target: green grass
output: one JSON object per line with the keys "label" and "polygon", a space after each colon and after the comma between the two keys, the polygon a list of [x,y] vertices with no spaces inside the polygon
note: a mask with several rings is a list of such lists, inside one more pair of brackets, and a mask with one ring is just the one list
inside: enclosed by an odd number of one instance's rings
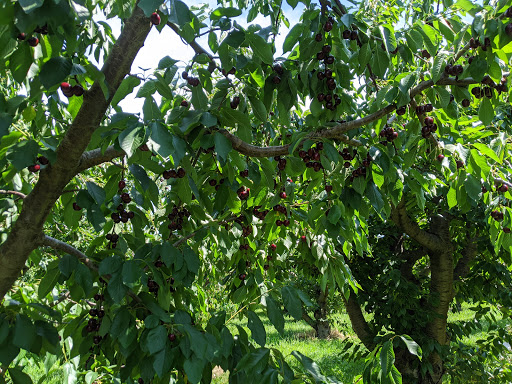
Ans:
{"label": "green grass", "polygon": [[[334,377],[346,384],[354,383],[354,378],[362,373],[364,361],[348,361],[341,358],[340,354],[345,344],[346,339],[357,342],[357,338],[352,330],[348,316],[344,313],[337,313],[331,316],[331,322],[333,331],[333,337],[327,340],[318,340],[313,337],[313,330],[303,321],[295,321],[290,317],[286,317],[285,328],[283,335],[278,333],[264,314],[260,311],[258,312],[266,330],[267,338],[267,347],[279,349],[286,358],[286,361],[293,367],[299,368],[297,360],[291,355],[292,351],[298,351],[314,360],[318,364],[325,375]],[[471,305],[463,303],[461,312],[449,312],[449,323],[473,321],[475,313],[469,309]],[[29,364],[25,366],[24,371],[29,374],[35,384],[42,377],[45,370],[43,360],[38,364]],[[477,345],[477,340],[485,338],[490,324],[483,319],[484,331],[476,331],[463,339],[463,343],[473,346]],[[44,380],[44,384],[59,384],[63,382],[64,376],[62,367],[54,367],[52,374]],[[228,384],[228,372],[215,368],[213,384]],[[250,332],[246,326],[246,319],[236,319],[227,324],[233,334],[238,333],[236,325],[242,326],[250,335]],[[500,316],[496,316],[498,327],[512,327],[511,319],[504,319]]]}

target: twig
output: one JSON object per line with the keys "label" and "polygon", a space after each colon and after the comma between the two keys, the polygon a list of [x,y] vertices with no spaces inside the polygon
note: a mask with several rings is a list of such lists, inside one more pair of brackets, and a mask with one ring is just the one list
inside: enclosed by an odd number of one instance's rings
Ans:
{"label": "twig", "polygon": [[26,195],[21,192],[9,190],[1,190],[0,188],[0,194],[15,195],[23,199],[27,198],[26,197]]}

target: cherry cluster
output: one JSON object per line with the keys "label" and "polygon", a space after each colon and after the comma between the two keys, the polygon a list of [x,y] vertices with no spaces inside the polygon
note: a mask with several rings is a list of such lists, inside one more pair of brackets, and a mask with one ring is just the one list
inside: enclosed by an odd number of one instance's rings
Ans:
{"label": "cherry cluster", "polygon": [[63,94],[68,98],[75,96],[79,97],[83,95],[84,93],[84,88],[80,85],[79,84],[72,86],[67,82],[63,82],[60,84],[60,88]]}
{"label": "cherry cluster", "polygon": [[501,211],[495,210],[490,213],[492,214],[490,214],[493,219],[500,222],[504,219],[504,215]]}
{"label": "cherry cluster", "polygon": [[162,175],[164,179],[177,178],[182,178],[186,175],[186,171],[182,168],[177,169],[179,170],[165,170]]}
{"label": "cherry cluster", "polygon": [[220,187],[220,185],[224,183],[225,181],[225,179],[220,179],[222,180],[218,181],[215,179],[210,179],[209,181],[209,185],[216,188],[215,189],[217,192]]}
{"label": "cherry cluster", "polygon": [[[88,321],[87,325],[84,329],[89,333],[96,333],[100,330],[101,324],[101,319],[105,316],[105,312],[101,305],[104,300],[104,295],[97,293],[99,294],[95,294],[94,299],[98,303],[98,308],[93,308],[89,310],[89,315],[91,316]],[[97,345],[102,341],[102,337],[96,334],[93,338],[93,342]]]}
{"label": "cherry cluster", "polygon": [[354,148],[352,155],[350,152],[348,147],[344,147],[342,151],[339,151],[340,156],[346,161],[344,164],[345,168],[347,168],[351,165],[349,161],[350,161],[356,157],[357,152]]}
{"label": "cherry cluster", "polygon": [[457,76],[462,74],[464,70],[464,68],[463,66],[459,64],[455,65],[451,65],[449,64],[445,66],[444,71],[447,74],[453,76]]}
{"label": "cherry cluster", "polygon": [[40,164],[34,164],[30,166],[27,168],[30,172],[34,173],[38,172],[41,168],[41,165],[47,165],[49,164],[49,160],[45,157],[44,156],[40,156],[37,158],[37,162]]}
{"label": "cherry cluster", "polygon": [[117,247],[117,243],[119,239],[119,235],[115,233],[108,233],[106,236],[106,238],[109,242],[109,248],[113,249]]}
{"label": "cherry cluster", "polygon": [[230,107],[233,109],[237,109],[239,105],[241,100],[239,96],[234,96],[231,101],[230,103]]}
{"label": "cherry cluster", "polygon": [[488,50],[486,49],[491,46],[491,42],[489,38],[487,37],[485,37],[484,42],[482,45],[478,38],[471,38],[469,42],[470,48],[475,49],[477,49],[480,45],[483,51],[484,51]]}
{"label": "cherry cluster", "polygon": [[405,106],[403,106],[399,108],[398,107],[396,111],[397,115],[402,116],[400,115],[405,115],[406,111],[407,113],[407,107]]}
{"label": "cherry cluster", "polygon": [[433,111],[433,105],[429,103],[428,104],[422,105],[420,105],[416,107],[416,111],[417,115],[420,115],[424,113],[428,113]]}
{"label": "cherry cluster", "polygon": [[249,175],[249,170],[247,169],[244,170],[239,172],[240,177],[242,177],[247,178]]}
{"label": "cherry cluster", "polygon": [[425,117],[424,121],[424,125],[421,130],[422,136],[424,138],[426,138],[430,137],[431,133],[437,131],[437,124],[434,123],[434,119],[431,117]]}
{"label": "cherry cluster", "polygon": [[484,97],[484,96],[490,99],[491,98],[493,97],[493,89],[490,87],[474,87],[471,91],[471,92],[475,98],[479,99]]}
{"label": "cherry cluster", "polygon": [[[335,107],[341,104],[341,100],[339,96],[336,94],[328,94],[320,93],[316,96],[319,102],[324,102],[324,106],[328,109],[333,111],[337,108]],[[332,78],[328,80],[328,88],[331,89],[331,87],[335,88],[336,84],[329,86],[329,80],[333,80],[334,81]]]}
{"label": "cherry cluster", "polygon": [[393,127],[388,126],[386,126],[380,131],[379,136],[382,138],[384,138],[388,141],[384,141],[380,143],[387,146],[387,142],[391,142],[398,138],[398,132],[396,132]]}
{"label": "cherry cluster", "polygon": [[189,75],[187,71],[183,71],[185,72],[182,72],[182,77],[185,81],[186,79],[189,86],[195,87],[199,86],[200,82],[198,78],[190,76]]}
{"label": "cherry cluster", "polygon": [[[287,214],[287,210],[285,206],[281,204],[278,204],[273,207],[273,211],[274,211],[279,214],[283,214],[285,215]],[[287,227],[291,224],[289,219],[287,218],[284,220],[277,219],[275,223],[277,227],[278,226],[283,226]]]}
{"label": "cherry cluster", "polygon": [[149,292],[154,293],[155,293],[156,296],[158,293],[159,287],[158,283],[151,279],[148,279],[147,285]]}
{"label": "cherry cluster", "polygon": [[278,84],[281,82],[281,77],[284,73],[284,69],[281,64],[278,64],[274,65],[273,69],[276,74],[273,76],[272,81],[273,83],[277,85]]}
{"label": "cherry cluster", "polygon": [[366,176],[367,168],[371,166],[371,161],[373,160],[369,153],[367,155],[366,159],[362,161],[361,166],[354,170],[353,171],[350,177],[350,181],[352,182],[355,178],[362,176]]}
{"label": "cherry cluster", "polygon": [[237,194],[240,200],[247,200],[249,196],[250,190],[250,188],[247,188],[243,186],[237,190]]}
{"label": "cherry cluster", "polygon": [[269,213],[269,210],[267,209],[260,211],[260,210],[262,206],[254,206],[253,209],[253,215],[259,219],[263,221],[268,213]]}
{"label": "cherry cluster", "polygon": [[298,154],[305,164],[307,168],[313,168],[315,172],[320,171],[323,167],[320,161],[321,154],[320,153],[323,149],[323,143],[319,142],[313,147],[309,148],[307,152],[301,149]]}
{"label": "cherry cluster", "polygon": [[189,211],[185,208],[180,208],[175,205],[174,206],[172,210],[168,215],[168,219],[171,221],[168,227],[171,231],[178,230],[182,230],[184,221],[187,218],[191,215]]}
{"label": "cherry cluster", "polygon": [[237,68],[233,67],[228,71],[227,71],[224,69],[221,70],[222,74],[226,77],[230,75],[235,75],[236,73],[236,69]]}
{"label": "cherry cluster", "polygon": [[[347,30],[349,29],[342,31],[342,35],[343,39],[348,40],[357,40],[358,38],[358,34],[357,30],[353,29],[354,30]],[[384,48],[385,50],[385,47]]]}
{"label": "cherry cluster", "polygon": [[134,218],[135,214],[133,211],[126,211],[123,204],[119,204],[117,208],[116,207],[117,212],[113,212],[111,215],[111,219],[116,223],[122,222],[125,223]]}
{"label": "cherry cluster", "polygon": [[278,169],[281,171],[285,169],[287,162],[288,161],[284,158],[279,157],[281,156],[276,156],[275,155],[274,160],[278,162]]}

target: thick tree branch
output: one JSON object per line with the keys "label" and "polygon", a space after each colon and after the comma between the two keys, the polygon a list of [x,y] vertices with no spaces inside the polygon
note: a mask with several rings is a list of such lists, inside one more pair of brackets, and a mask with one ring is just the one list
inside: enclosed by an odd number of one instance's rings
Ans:
{"label": "thick tree branch", "polygon": [[79,250],[68,244],[59,240],[46,235],[44,235],[41,239],[40,245],[65,252],[75,257],[90,269],[94,271],[98,271],[98,268],[95,263]]}
{"label": "thick tree branch", "polygon": [[25,199],[26,197],[26,195],[20,192],[16,191],[8,190],[4,190],[0,189],[0,194],[13,195],[20,197],[20,198]]}
{"label": "thick tree branch", "polygon": [[459,280],[463,278],[468,274],[470,270],[470,266],[474,259],[475,259],[478,252],[477,243],[477,237],[469,237],[467,243],[462,252],[462,257],[458,261],[454,269],[454,280]]}
{"label": "thick tree branch", "polygon": [[[56,151],[56,161],[40,172],[38,181],[31,193],[23,201],[23,207],[5,242],[0,246],[0,299],[4,296],[16,280],[30,253],[36,248],[40,241],[42,229],[47,217],[66,186],[74,177],[82,159],[82,155],[89,143],[92,135],[104,118],[113,96],[126,75],[130,73],[131,66],[136,55],[142,46],[151,28],[151,23],[139,7],[135,6],[133,13],[129,18],[125,20],[124,27],[119,38],[112,48],[101,71],[103,74],[83,96],[83,103],[73,122],[68,128],[66,133]],[[103,93],[102,86],[106,87],[107,95]]]}
{"label": "thick tree branch", "polygon": [[362,310],[355,297],[355,295],[352,291],[348,300],[342,295],[343,300],[348,314],[351,322],[352,327],[358,337],[368,350],[372,351],[375,346],[374,339],[375,335],[370,328],[369,325],[363,315]]}
{"label": "thick tree branch", "polygon": [[112,160],[116,158],[122,157],[126,155],[124,151],[118,150],[113,146],[109,146],[103,153],[101,148],[85,152],[81,158],[80,164],[77,169],[77,173],[83,172],[85,170],[90,168]]}
{"label": "thick tree branch", "polygon": [[391,214],[391,219],[400,229],[423,247],[432,251],[445,251],[445,245],[439,237],[420,228],[417,222],[409,217],[405,205],[405,199],[403,199],[396,207],[392,207]]}

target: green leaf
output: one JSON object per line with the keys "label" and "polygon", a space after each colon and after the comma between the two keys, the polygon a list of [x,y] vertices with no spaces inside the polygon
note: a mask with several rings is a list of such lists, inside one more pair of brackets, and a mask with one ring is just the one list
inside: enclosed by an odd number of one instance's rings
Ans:
{"label": "green leaf", "polygon": [[141,278],[142,270],[140,266],[140,263],[134,260],[128,260],[123,264],[122,273],[123,283],[129,287],[133,287],[139,280]]}
{"label": "green leaf", "polygon": [[246,35],[246,39],[256,55],[266,64],[272,65],[273,61],[273,55],[272,48],[271,44],[267,43],[263,37],[253,33],[249,33]]}
{"label": "green leaf", "polygon": [[13,384],[32,384],[33,382],[29,375],[25,373],[19,369],[15,368],[8,368],[8,371],[11,378]]}
{"label": "green leaf", "polygon": [[390,376],[391,382],[393,384],[402,384],[402,376],[401,374],[396,367],[396,366],[393,365],[391,368]]}
{"label": "green leaf", "polygon": [[336,205],[333,205],[329,210],[329,212],[327,218],[331,224],[337,224],[340,218],[341,218],[342,212],[340,206]]}
{"label": "green leaf", "polygon": [[173,23],[177,24],[181,27],[188,23],[190,23],[192,20],[189,9],[187,5],[181,1],[175,0],[170,1],[169,14],[169,21]]}
{"label": "green leaf", "polygon": [[392,343],[390,340],[389,340],[384,343],[380,352],[380,362],[382,373],[384,377],[388,376],[389,371],[390,372],[395,360],[395,356]]}
{"label": "green leaf", "polygon": [[360,66],[366,66],[368,63],[371,57],[372,53],[371,48],[369,43],[364,43],[366,44],[363,44],[359,51],[358,59]]}
{"label": "green leaf", "polygon": [[153,363],[153,367],[156,373],[159,377],[163,377],[167,372],[169,372],[172,367],[173,359],[174,355],[169,348],[165,348],[155,354]]}
{"label": "green leaf", "polygon": [[266,344],[266,332],[263,324],[257,314],[252,311],[247,311],[248,323],[248,327],[251,331],[252,338],[262,347]]}
{"label": "green leaf", "polygon": [[136,77],[129,76],[124,79],[114,95],[112,102],[112,107],[116,107],[126,96],[133,92],[134,88],[140,85],[141,80]]}
{"label": "green leaf", "polygon": [[55,85],[60,83],[66,79],[70,74],[72,67],[72,60],[62,57],[54,57],[47,61],[42,67],[39,76],[41,83],[44,87],[48,89]]}
{"label": "green leaf", "polygon": [[250,119],[248,115],[237,110],[234,110],[230,108],[222,108],[221,115],[223,119],[222,122],[224,126],[236,127],[236,125],[245,127],[251,130],[251,123]]}
{"label": "green leaf", "polygon": [[370,201],[370,202],[375,209],[377,213],[381,213],[383,206],[384,208],[384,200],[381,193],[375,184],[370,182],[367,186],[366,190],[367,196]]}
{"label": "green leaf", "polygon": [[292,354],[302,365],[313,378],[315,381],[315,383],[324,383],[328,382],[326,377],[322,374],[320,369],[316,362],[301,353],[297,351],[292,351]]}
{"label": "green leaf", "polygon": [[492,105],[490,101],[487,97],[483,97],[481,101],[480,107],[478,113],[479,118],[485,126],[487,126],[491,124],[495,115],[495,113]]}
{"label": "green leaf", "polygon": [[84,265],[80,263],[79,263],[76,268],[74,276],[76,281],[82,288],[83,289],[86,296],[89,295],[93,288],[93,280],[92,275],[89,269]]}
{"label": "green leaf", "polygon": [[94,200],[98,205],[100,205],[104,202],[106,198],[106,194],[104,189],[100,187],[93,182],[86,182],[86,186],[89,193]]}
{"label": "green leaf", "polygon": [[457,204],[457,195],[456,190],[452,187],[451,186],[447,194],[447,199],[448,205],[450,209],[456,206]]}
{"label": "green leaf", "polygon": [[497,163],[501,164],[502,162],[495,152],[488,146],[484,144],[480,143],[473,143],[472,145],[481,152],[481,153],[497,162]]}
{"label": "green leaf", "polygon": [[146,341],[146,346],[150,354],[154,354],[158,352],[163,350],[166,344],[167,338],[167,331],[165,327],[160,325],[155,328],[151,329],[148,334]]}
{"label": "green leaf", "polygon": [[44,0],[19,0],[19,3],[25,13],[29,14],[30,13],[36,9],[42,6],[44,2]]}
{"label": "green leaf", "polygon": [[112,255],[112,256],[107,257],[100,262],[99,267],[99,272],[100,276],[104,276],[109,274],[113,274],[119,270],[123,264],[121,259],[120,256],[116,255]]}
{"label": "green leaf", "polygon": [[405,344],[410,353],[416,356],[421,360],[422,358],[422,352],[421,348],[410,336],[406,335],[401,335],[399,336]]}
{"label": "green leaf", "polygon": [[183,365],[186,374],[188,379],[191,384],[198,384],[201,380],[202,374],[204,369],[205,363],[204,361],[193,356],[186,360]]}
{"label": "green leaf", "polygon": [[142,145],[144,140],[144,127],[140,126],[135,126],[126,129],[120,134],[118,139],[121,147],[126,153],[129,157],[133,156],[133,155],[140,145]]}
{"label": "green leaf", "polygon": [[217,20],[223,17],[225,17],[230,18],[239,16],[243,13],[240,9],[232,7],[220,7],[216,9],[210,14],[210,19],[213,20]]}
{"label": "green leaf", "polygon": [[39,151],[39,145],[33,140],[24,140],[17,143],[8,149],[6,157],[8,161],[12,163],[16,169],[21,170],[29,166],[34,164]]}
{"label": "green leaf", "polygon": [[394,51],[397,47],[397,44],[396,39],[394,33],[394,29],[391,25],[387,24],[379,26],[379,28],[381,34],[385,43],[385,46],[388,52]]}
{"label": "green leaf", "polygon": [[440,79],[446,65],[446,55],[442,54],[437,54],[434,58],[432,70],[432,79],[436,84],[439,79]]}
{"label": "green leaf", "polygon": [[198,255],[192,248],[188,247],[186,247],[183,251],[183,256],[188,270],[194,274],[197,274],[199,270],[200,264],[200,260]]}
{"label": "green leaf", "polygon": [[18,314],[16,318],[13,337],[12,342],[15,346],[22,348],[29,351],[31,347],[36,338],[36,328],[32,322],[27,316]]}
{"label": "green leaf", "polygon": [[470,65],[469,66],[469,72],[472,77],[477,81],[481,81],[488,70],[488,65],[487,61],[483,58],[479,56],[475,56]]}
{"label": "green leaf", "polygon": [[14,52],[9,58],[9,68],[14,78],[18,83],[22,83],[25,79],[31,66],[33,61],[32,56],[32,52],[28,44],[19,44],[17,48]]}
{"label": "green leaf", "polygon": [[138,2],[138,6],[143,10],[145,15],[148,17],[163,4],[164,0],[141,0]]}
{"label": "green leaf", "polygon": [[302,23],[298,23],[292,27],[285,39],[283,45],[283,53],[285,53],[292,50],[295,45],[298,41],[304,30],[304,26]]}
{"label": "green leaf", "polygon": [[284,305],[286,309],[295,320],[300,320],[302,317],[302,306],[301,301],[297,293],[294,288],[289,286],[286,286],[281,289],[281,292]]}
{"label": "green leaf", "polygon": [[129,167],[130,172],[134,175],[137,180],[141,185],[143,190],[146,191],[150,188],[151,184],[155,184],[154,183],[147,174],[145,169],[139,165],[137,164],[131,164]]}
{"label": "green leaf", "polygon": [[413,73],[409,73],[411,74],[408,74],[404,77],[402,77],[398,85],[399,90],[404,94],[404,95],[409,96],[409,91],[412,87],[414,84],[416,80],[416,75]]}
{"label": "green leaf", "polygon": [[273,299],[269,296],[265,298],[267,310],[267,315],[272,324],[278,332],[282,335],[284,332],[284,323],[285,325],[284,317],[282,313],[281,309]]}
{"label": "green leaf", "polygon": [[125,296],[128,289],[123,283],[122,273],[116,272],[108,282],[107,290],[110,295],[115,303],[120,303]]}
{"label": "green leaf", "polygon": [[60,272],[58,268],[54,268],[47,270],[46,274],[42,278],[38,287],[38,298],[43,299],[54,287],[58,281],[60,276]]}
{"label": "green leaf", "polygon": [[196,110],[207,110],[208,108],[208,99],[202,87],[192,87],[192,98],[191,100],[193,105]]}
{"label": "green leaf", "polygon": [[150,121],[154,120],[161,119],[161,114],[160,110],[153,97],[151,95],[150,97],[146,97],[143,106],[143,116],[145,121]]}
{"label": "green leaf", "polygon": [[224,164],[227,160],[227,157],[229,153],[232,149],[232,145],[230,141],[223,135],[221,133],[217,132],[214,136],[215,148],[217,155],[218,155]]}
{"label": "green leaf", "polygon": [[[267,122],[267,112],[266,108],[264,104],[259,98],[250,96],[249,99],[250,104],[252,108],[254,114],[256,118],[262,122]],[[252,128],[249,120],[248,128]]]}

